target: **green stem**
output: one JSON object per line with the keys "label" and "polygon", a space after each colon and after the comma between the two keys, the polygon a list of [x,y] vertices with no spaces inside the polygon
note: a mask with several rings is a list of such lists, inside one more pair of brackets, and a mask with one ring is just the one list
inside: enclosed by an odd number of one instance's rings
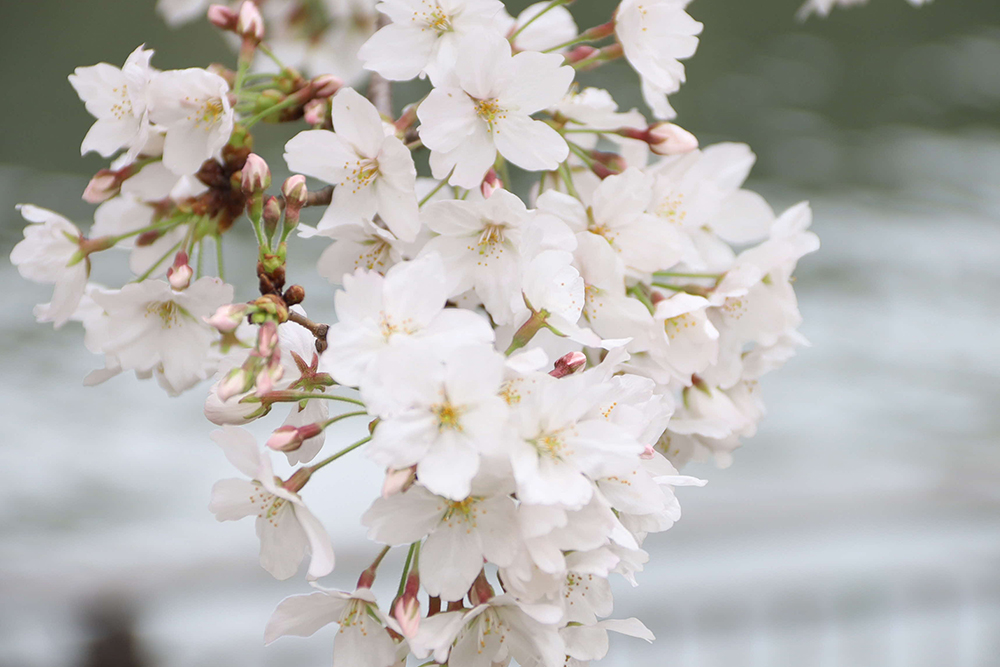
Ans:
{"label": "green stem", "polygon": [[277,65],[279,69],[283,71],[287,69],[283,62],[263,43],[258,43],[257,48],[259,50],[266,56],[270,59]]}
{"label": "green stem", "polygon": [[295,105],[299,103],[299,99],[294,94],[287,97],[280,102],[258,113],[242,123],[246,129],[248,129],[264,118],[276,112]]}
{"label": "green stem", "polygon": [[359,399],[322,393],[316,394],[306,392],[278,391],[264,395],[263,400],[271,402],[286,402],[317,399],[322,399],[349,403],[364,407],[364,403]]}
{"label": "green stem", "polygon": [[567,163],[563,162],[558,166],[558,171],[566,187],[569,194],[577,199],[581,199],[572,181],[572,177]]}
{"label": "green stem", "polygon": [[661,277],[695,278],[713,279],[718,280],[725,274],[699,273],[688,273],[676,272],[659,271],[654,272],[654,276]]}
{"label": "green stem", "polygon": [[350,452],[368,443],[372,438],[371,434],[362,439],[343,449],[329,457],[310,467],[311,472],[315,473],[315,472]]}
{"label": "green stem", "polygon": [[684,291],[684,287],[675,285],[673,285],[654,281],[650,284],[653,286],[667,289],[679,292]]}
{"label": "green stem", "polygon": [[627,290],[627,294],[631,295],[645,305],[650,314],[655,313],[655,307],[649,295],[642,285],[634,285]]}
{"label": "green stem", "polygon": [[561,5],[565,4],[568,0],[551,0],[548,5],[532,17],[521,26],[508,38],[511,43],[513,43],[517,36],[531,24],[549,11]]}
{"label": "green stem", "polygon": [[411,565],[418,550],[420,542],[419,541],[411,544],[404,564],[396,597],[400,598],[403,594],[405,588],[405,584],[408,576]]}
{"label": "green stem", "polygon": [[219,234],[214,237],[215,241],[217,260],[217,269],[219,278],[225,281],[223,256],[222,239],[221,234]]}
{"label": "green stem", "polygon": [[446,185],[451,175],[449,172],[449,175],[443,179],[426,195],[418,202],[418,207],[422,207],[436,194]]}
{"label": "green stem", "polygon": [[167,259],[179,249],[183,241],[176,244],[163,255],[140,276],[136,278],[134,282],[141,282],[145,280]]}
{"label": "green stem", "polygon": [[584,151],[581,147],[574,143],[567,141],[567,144],[572,152],[576,155],[586,164],[588,168],[593,168],[595,162],[593,158]]}
{"label": "green stem", "polygon": [[200,279],[203,274],[204,244],[204,238],[198,240],[198,253],[196,273],[196,279]]}
{"label": "green stem", "polygon": [[111,237],[111,241],[114,245],[125,239],[152,231],[167,231],[183,223],[187,217],[185,214],[181,216],[173,217],[153,223],[145,227],[115,236]]}
{"label": "green stem", "polygon": [[365,411],[356,411],[339,415],[328,420],[321,425],[321,428],[325,429],[334,423],[347,418],[355,416],[360,416],[369,414]]}

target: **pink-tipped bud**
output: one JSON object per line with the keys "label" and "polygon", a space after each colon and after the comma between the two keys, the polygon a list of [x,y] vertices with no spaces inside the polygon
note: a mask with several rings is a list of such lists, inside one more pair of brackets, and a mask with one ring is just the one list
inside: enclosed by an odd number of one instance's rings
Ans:
{"label": "pink-tipped bud", "polygon": [[660,122],[649,127],[648,134],[648,142],[653,153],[666,156],[679,155],[692,152],[698,148],[699,144],[697,138],[690,132],[675,124],[667,122]]}
{"label": "pink-tipped bud", "polygon": [[265,202],[262,213],[265,224],[270,228],[275,227],[280,219],[282,213],[281,204],[277,197],[270,196]]}
{"label": "pink-tipped bud", "polygon": [[265,160],[255,153],[250,153],[242,170],[242,174],[241,185],[243,193],[248,196],[267,189],[271,183],[271,174],[268,166]]}
{"label": "pink-tipped bud", "polygon": [[412,638],[418,633],[421,618],[420,607],[416,597],[409,597],[405,596],[397,600],[394,608],[393,615],[399,625],[403,635],[407,638]]}
{"label": "pink-tipped bud", "polygon": [[481,186],[481,192],[485,200],[488,199],[495,191],[504,187],[504,184],[497,174],[494,168],[490,168],[483,180]]}
{"label": "pink-tipped bud", "polygon": [[215,4],[210,6],[207,11],[207,18],[211,24],[221,29],[229,31],[235,31],[238,18],[238,14],[227,6]]}
{"label": "pink-tipped bud", "polygon": [[111,198],[120,192],[121,181],[116,173],[110,170],[102,169],[94,175],[86,187],[82,196],[83,200],[91,204],[99,204]]}
{"label": "pink-tipped bud", "polygon": [[644,452],[640,454],[640,458],[645,460],[649,460],[653,458],[655,453],[654,447],[650,445],[646,445]]}
{"label": "pink-tipped bud", "polygon": [[305,176],[296,174],[288,178],[284,183],[282,187],[282,194],[285,199],[286,209],[293,209],[297,210],[304,206],[308,198],[308,193]]}
{"label": "pink-tipped bud", "polygon": [[220,382],[217,391],[218,397],[224,403],[234,396],[247,392],[252,385],[252,380],[248,373],[242,368],[235,368]]}
{"label": "pink-tipped bud", "polygon": [[257,354],[264,359],[269,359],[277,348],[279,339],[278,334],[278,325],[273,321],[266,321],[261,326],[258,333],[257,348]]}
{"label": "pink-tipped bud", "polygon": [[575,351],[566,354],[558,359],[554,364],[554,368],[549,374],[556,378],[560,378],[565,377],[574,373],[585,366],[587,362],[587,357],[581,352]]}
{"label": "pink-tipped bud", "polygon": [[303,118],[308,125],[317,126],[322,124],[326,121],[327,103],[325,99],[313,99],[306,103],[303,108]]}
{"label": "pink-tipped bud", "polygon": [[318,76],[310,82],[314,90],[313,95],[317,98],[327,98],[331,97],[339,91],[344,85],[344,81],[336,76],[327,74]]}
{"label": "pink-tipped bud", "polygon": [[415,465],[408,468],[398,469],[387,469],[382,490],[382,497],[387,498],[398,493],[405,492],[414,482],[416,478],[415,469]]}
{"label": "pink-tipped bud", "polygon": [[239,10],[235,29],[236,33],[245,39],[258,44],[264,37],[264,21],[260,11],[255,2],[249,0],[245,0]]}
{"label": "pink-tipped bud", "polygon": [[173,289],[178,291],[186,289],[190,284],[193,275],[193,271],[188,263],[188,254],[182,251],[177,253],[173,265],[167,271],[167,278],[169,283]]}
{"label": "pink-tipped bud", "polygon": [[282,378],[285,369],[279,364],[270,364],[259,372],[256,377],[254,385],[255,396],[261,397],[273,391],[276,383]]}
{"label": "pink-tipped bud", "polygon": [[231,333],[237,329],[247,312],[247,306],[244,304],[230,304],[219,307],[212,316],[205,318],[205,322],[222,333]]}
{"label": "pink-tipped bud", "polygon": [[322,434],[322,428],[317,424],[308,424],[301,427],[297,427],[289,425],[283,426],[276,429],[266,443],[267,447],[277,451],[287,452],[296,450],[301,446],[303,442]]}
{"label": "pink-tipped bud", "polygon": [[599,49],[586,45],[579,45],[568,53],[564,55],[567,64],[572,64],[580,61],[585,60],[598,54]]}

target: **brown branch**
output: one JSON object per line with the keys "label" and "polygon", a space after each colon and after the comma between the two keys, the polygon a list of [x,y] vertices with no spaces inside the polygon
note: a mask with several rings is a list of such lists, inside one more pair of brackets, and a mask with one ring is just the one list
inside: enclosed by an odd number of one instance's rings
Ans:
{"label": "brown branch", "polygon": [[288,314],[288,320],[302,326],[311,332],[316,339],[316,348],[318,353],[322,354],[327,349],[327,342],[326,337],[329,330],[329,325],[316,323],[304,316],[290,310]]}

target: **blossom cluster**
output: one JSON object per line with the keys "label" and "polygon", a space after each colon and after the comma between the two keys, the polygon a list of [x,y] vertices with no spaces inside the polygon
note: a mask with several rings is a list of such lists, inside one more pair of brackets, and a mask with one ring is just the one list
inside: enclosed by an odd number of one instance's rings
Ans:
{"label": "blossom cluster", "polygon": [[[344,667],[405,665],[409,657],[459,667],[583,665],[606,655],[609,631],[653,640],[639,619],[613,619],[612,576],[637,584],[647,535],[668,530],[681,515],[674,488],[705,483],[678,471],[691,460],[729,464],[742,439],[753,435],[764,410],[757,381],[804,345],[792,276],[799,258],[819,248],[805,202],[777,215],[760,195],[743,187],[756,158],[747,146],[729,142],[701,148],[693,135],[673,123],[668,96],[679,90],[702,27],[679,0],[624,0],[610,10],[608,23],[580,30],[565,0],[542,1],[513,18],[499,0],[401,0],[217,5],[161,0],[161,10],[177,21],[202,12],[238,46],[238,67],[160,71],[152,66],[152,51],[140,46],[119,66],[79,67],[69,80],[96,121],[80,147],[114,160],[93,177],[82,198],[98,206],[88,232],[57,213],[29,204],[19,208],[29,224],[10,258],[26,279],[54,285],[52,300],[34,310],[39,322],[81,322],[87,348],[105,360],[85,381],[94,385],[126,371],[157,380],[171,396],[210,380],[204,413],[218,428],[211,436],[241,476],[216,483],[209,508],[221,522],[254,517],[263,568],[279,580],[293,577],[303,565],[314,591],[281,601],[265,631],[266,642],[339,623],[333,664]],[[386,474],[361,521],[380,550],[352,590],[328,589],[316,582],[335,570],[334,541],[302,497],[305,487],[337,478],[330,465],[358,449]],[[622,111],[608,91],[583,85],[580,74],[620,58],[635,70],[654,123],[637,110]],[[326,243],[317,269],[335,288],[331,297],[309,295],[310,310],[332,302],[337,321],[326,325],[309,318],[289,243]],[[257,123],[299,125],[283,148],[290,176],[273,195],[268,161],[252,151]],[[252,228],[258,249],[249,286],[225,283],[222,240],[236,227]],[[90,281],[92,255],[124,249],[134,279],[117,288]],[[378,602],[371,589],[386,554],[398,546],[408,553],[395,600]],[[425,79],[430,92],[393,113],[391,82]],[[354,420],[368,425],[364,439],[332,446],[335,424]],[[262,447],[246,426],[272,415],[282,418]],[[274,469],[275,451],[294,469],[284,480]],[[314,227],[300,218],[319,208]]]}

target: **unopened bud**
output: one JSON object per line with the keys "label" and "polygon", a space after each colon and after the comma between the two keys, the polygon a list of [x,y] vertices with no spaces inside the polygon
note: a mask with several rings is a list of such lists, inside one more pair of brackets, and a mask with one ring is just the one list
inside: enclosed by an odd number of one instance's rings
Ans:
{"label": "unopened bud", "polygon": [[217,391],[218,397],[223,402],[227,401],[234,396],[248,391],[252,385],[252,381],[248,373],[243,368],[235,368],[220,382]]}
{"label": "unopened bud", "polygon": [[276,197],[271,196],[267,198],[264,205],[262,214],[265,225],[271,228],[276,226],[281,217],[282,210],[280,200]]}
{"label": "unopened bud", "polygon": [[282,298],[288,306],[291,306],[299,304],[304,301],[306,293],[303,287],[299,285],[290,285],[285,291]]}
{"label": "unopened bud", "polygon": [[235,31],[238,18],[238,14],[227,6],[215,4],[208,7],[207,14],[207,18],[211,24],[221,29],[229,31]]}
{"label": "unopened bud", "polygon": [[296,174],[290,177],[285,181],[282,187],[282,194],[285,199],[286,209],[293,209],[297,210],[304,206],[308,198],[308,193],[305,176]]}
{"label": "unopened bud", "polygon": [[415,465],[408,468],[398,469],[387,469],[382,489],[382,497],[387,498],[398,493],[405,492],[414,482],[416,478],[415,471]]}
{"label": "unopened bud", "polygon": [[297,427],[289,425],[276,429],[266,443],[267,447],[277,451],[287,452],[296,450],[301,446],[304,441],[316,437],[322,433],[322,428],[317,424],[308,424],[301,427]]}
{"label": "unopened bud", "polygon": [[317,126],[321,125],[325,122],[328,105],[325,99],[313,99],[306,103],[303,108],[303,118],[308,125]]}
{"label": "unopened bud", "polygon": [[420,607],[416,597],[409,598],[405,596],[397,601],[393,611],[393,615],[399,625],[403,635],[407,638],[413,638],[418,633],[421,618],[420,611]]}
{"label": "unopened bud", "polygon": [[599,53],[599,49],[588,45],[580,45],[575,48],[565,55],[566,64],[570,64],[585,60],[594,56]]}
{"label": "unopened bud", "polygon": [[276,383],[282,378],[284,371],[283,367],[279,364],[270,364],[264,368],[257,374],[254,385],[255,396],[261,397],[273,391]]}
{"label": "unopened bud", "polygon": [[99,204],[117,195],[120,191],[121,182],[115,172],[107,169],[102,169],[95,174],[86,187],[82,196],[83,200],[91,204]]}
{"label": "unopened bud", "polygon": [[667,156],[689,153],[697,149],[699,145],[697,138],[690,132],[675,124],[667,122],[661,122],[653,125],[648,129],[648,141],[651,151],[656,154]]}
{"label": "unopened bud", "polygon": [[264,36],[264,20],[256,3],[250,0],[245,0],[239,10],[235,31],[246,40],[250,40],[256,44],[260,42]]}
{"label": "unopened bud", "polygon": [[574,351],[567,354],[555,361],[553,370],[549,374],[556,378],[561,378],[572,374],[587,364],[587,358],[582,352]]}
{"label": "unopened bud", "polygon": [[317,98],[327,98],[331,97],[339,91],[344,85],[344,81],[336,76],[327,74],[318,76],[310,82],[314,90],[313,94]]}
{"label": "unopened bud", "polygon": [[188,254],[182,251],[177,253],[173,265],[167,271],[167,278],[169,283],[173,289],[178,291],[186,289],[190,284],[193,275],[193,271],[188,263]]}
{"label": "unopened bud", "polygon": [[257,352],[260,357],[267,359],[272,356],[278,344],[278,329],[277,324],[273,321],[267,321],[261,325],[258,335],[257,346]]}
{"label": "unopened bud", "polygon": [[247,306],[244,304],[230,304],[219,307],[213,315],[204,319],[205,322],[222,333],[230,333],[236,330],[240,324],[247,311]]}
{"label": "unopened bud", "polygon": [[504,184],[497,174],[495,169],[491,168],[487,173],[482,182],[481,187],[481,192],[485,200],[488,199],[495,191],[504,187]]}
{"label": "unopened bud", "polygon": [[243,193],[248,196],[267,189],[271,183],[271,174],[268,166],[265,160],[255,153],[250,153],[246,160],[242,170],[242,174],[241,185]]}

